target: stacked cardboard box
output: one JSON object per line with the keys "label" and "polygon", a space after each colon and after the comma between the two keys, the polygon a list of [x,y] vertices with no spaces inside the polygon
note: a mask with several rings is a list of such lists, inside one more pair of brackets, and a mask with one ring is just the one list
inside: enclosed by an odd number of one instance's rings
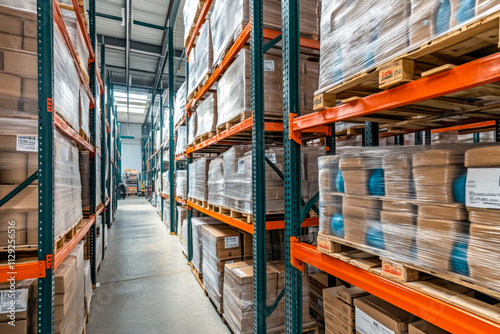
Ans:
{"label": "stacked cardboard box", "polygon": [[317,272],[309,275],[308,279],[309,291],[309,298],[310,302],[309,306],[312,314],[314,314],[317,320],[324,320],[324,307],[323,290],[328,288],[328,274],[321,272]]}
{"label": "stacked cardboard box", "polygon": [[86,316],[89,316],[92,297],[93,295],[93,290],[91,278],[91,275],[90,260],[84,260],[84,298],[85,312]]}
{"label": "stacked cardboard box", "polygon": [[208,174],[207,186],[208,190],[208,203],[217,206],[222,206],[224,202],[224,189],[223,166],[223,157],[219,157],[214,159],[210,162]]}
{"label": "stacked cardboard box", "polygon": [[448,334],[450,333],[424,320],[419,320],[409,324],[408,330],[408,334]]}
{"label": "stacked cardboard box", "polygon": [[203,279],[204,285],[209,297],[214,303],[221,313],[223,309],[223,298],[224,268],[226,263],[240,262],[242,258],[242,250],[241,237],[240,233],[226,226],[214,226],[206,225],[201,228],[202,241],[203,245]]}
{"label": "stacked cardboard box", "polygon": [[208,188],[207,183],[208,179],[209,165],[212,159],[203,157],[198,159],[192,163],[188,165],[189,171],[189,197],[202,201],[208,201]]}
{"label": "stacked cardboard box", "polygon": [[[11,292],[11,283],[9,282],[0,284],[0,332],[8,334],[28,334],[35,333],[36,327],[36,311],[37,303],[35,291],[36,289],[37,281],[33,279],[14,282],[15,292]],[[12,319],[15,319],[14,326],[12,324]]]}
{"label": "stacked cardboard box", "polygon": [[219,225],[223,223],[214,218],[208,217],[202,218],[192,218],[192,232],[193,248],[193,252],[192,263],[194,268],[195,268],[199,275],[203,275],[203,255],[204,253],[203,248],[202,231],[202,227],[206,225]]}
{"label": "stacked cardboard box", "polygon": [[205,99],[198,105],[197,110],[198,119],[197,132],[195,138],[199,137],[206,134],[215,133],[217,124],[217,96],[216,92],[205,94]]}
{"label": "stacked cardboard box", "polygon": [[198,119],[196,111],[193,111],[189,120],[189,130],[187,139],[188,141],[188,145],[192,145],[194,144],[195,136],[197,132]]}
{"label": "stacked cardboard box", "polygon": [[354,303],[357,298],[368,295],[368,293],[356,287],[347,288],[343,286],[338,286],[323,290],[323,299],[325,323],[325,334],[350,334],[355,332],[356,324]]}
{"label": "stacked cardboard box", "polygon": [[83,242],[80,242],[58,268],[55,274],[55,282],[54,333],[81,333],[85,324],[85,303],[84,299],[85,291],[85,280],[83,252],[84,248]]}
{"label": "stacked cardboard box", "polygon": [[179,89],[175,97],[175,105],[173,123],[174,121],[174,126],[178,124],[179,122],[186,114],[185,106],[186,102],[186,82],[184,82]]}
{"label": "stacked cardboard box", "polygon": [[179,126],[177,129],[177,134],[175,150],[175,155],[178,155],[186,152],[187,142],[187,130],[186,126]]}
{"label": "stacked cardboard box", "polygon": [[175,195],[180,198],[186,200],[187,200],[188,187],[187,186],[187,171],[185,170],[176,170],[175,173]]}
{"label": "stacked cardboard box", "polygon": [[183,237],[182,231],[184,230],[183,225],[184,222],[187,218],[187,210],[188,210],[187,206],[178,206],[177,209],[177,233],[180,239],[181,238]]}

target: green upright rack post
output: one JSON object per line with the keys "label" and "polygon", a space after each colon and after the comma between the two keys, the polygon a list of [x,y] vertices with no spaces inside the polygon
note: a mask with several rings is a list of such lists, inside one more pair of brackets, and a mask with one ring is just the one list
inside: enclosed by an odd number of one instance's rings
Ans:
{"label": "green upright rack post", "polygon": [[[192,212],[190,207],[188,205],[187,210],[187,228],[188,254],[187,254],[189,264],[192,260],[193,252],[192,227]],[[192,161],[192,155],[187,153],[186,172],[186,183],[189,194],[189,167]],[[186,141],[187,143],[186,148],[189,143],[189,126],[190,116],[188,113],[186,116]],[[188,85],[189,81],[189,65],[188,58],[186,58],[186,82]],[[189,87],[187,87],[186,92],[186,101],[189,97],[188,91],[189,93]]]}
{"label": "green upright rack post", "polygon": [[[90,214],[92,217],[96,212],[96,190],[97,174],[96,161],[97,149],[95,149],[95,154],[90,156],[90,166],[91,164],[90,172]],[[90,248],[91,278],[93,284],[96,284],[97,269],[96,248],[96,229],[97,219],[95,223],[91,225],[90,232],[90,238],[89,242]],[[88,17],[89,21],[89,32],[92,49],[96,51],[95,0],[89,0],[89,13]],[[92,146],[95,148],[97,143],[96,138],[97,135],[96,130],[96,120],[97,106],[93,107],[90,112],[90,138]],[[90,79],[90,89],[95,100],[97,100],[97,95],[99,90],[96,83],[96,63],[95,61],[90,64],[90,69],[89,73]]]}
{"label": "green upright rack post", "polygon": [[176,209],[175,204],[176,203],[174,193],[175,195],[174,184],[175,157],[174,152],[174,126],[173,122],[174,106],[173,96],[175,92],[174,83],[173,69],[174,65],[173,52],[173,29],[168,26],[168,73],[169,105],[170,112],[169,133],[169,182],[170,188],[169,192],[170,206],[170,233],[172,234],[176,233],[175,214]]}
{"label": "green upright rack post", "polygon": [[283,57],[283,73],[284,137],[285,171],[285,272],[286,333],[301,333],[302,329],[302,273],[291,264],[290,243],[292,237],[300,238],[301,194],[301,149],[299,144],[290,137],[290,128],[289,119],[292,114],[300,115],[299,56],[299,0],[282,0]]}
{"label": "green upright rack post", "polygon": [[161,195],[163,192],[163,171],[164,173],[163,166],[163,149],[162,145],[163,141],[163,125],[164,121],[163,102],[163,89],[161,84],[160,95],[160,99],[159,110],[160,114],[159,119],[160,141],[160,147],[158,148],[159,152],[158,151],[160,170],[160,187],[159,191],[160,195],[159,200],[161,220],[163,221],[163,214],[164,210],[163,203],[163,197],[162,199]]}
{"label": "green upright rack post", "polygon": [[254,276],[253,280],[254,308],[254,333],[265,333],[267,328],[266,323],[266,302],[267,298],[266,279],[267,275],[266,268],[266,214],[265,191],[265,141],[264,96],[263,45],[263,5],[262,0],[250,0],[250,11],[252,18],[251,47],[251,73],[252,95],[253,124],[252,133],[252,166],[254,231],[253,242],[253,266]]}
{"label": "green upright rack post", "polygon": [[45,277],[38,279],[37,332],[41,334],[53,333],[54,319],[54,271],[53,267],[54,249],[54,213],[53,198],[54,194],[53,145],[53,74],[53,1],[37,0],[37,23],[38,37],[37,41],[38,55],[38,89],[39,95],[38,99],[39,119],[38,137],[39,141],[38,145],[39,157],[38,165],[39,177],[38,198],[39,213],[38,226],[39,230],[38,239],[38,261],[46,261],[45,272]]}
{"label": "green upright rack post", "polygon": [[[101,159],[101,179],[96,181],[101,183],[101,201],[104,205],[104,209],[102,213],[102,223],[101,227],[102,239],[102,259],[104,259],[105,253],[105,235],[106,231],[105,229],[105,225],[110,223],[106,220],[108,215],[107,212],[109,211],[106,205],[106,193],[107,185],[106,181],[107,175],[106,176],[107,166],[108,152],[106,143],[107,139],[106,116],[106,105],[105,96],[102,96],[100,100],[101,102],[101,109],[102,113],[101,118],[101,150],[102,154]],[[106,72],[105,69],[105,46],[103,42],[101,45],[101,70],[100,72],[103,85],[106,82],[105,77]],[[101,93],[100,87],[97,87],[97,94]]]}

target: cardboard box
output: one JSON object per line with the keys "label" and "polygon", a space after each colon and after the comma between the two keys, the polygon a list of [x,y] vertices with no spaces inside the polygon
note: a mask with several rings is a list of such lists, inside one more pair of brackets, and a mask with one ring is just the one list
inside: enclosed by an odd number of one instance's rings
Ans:
{"label": "cardboard box", "polygon": [[[22,245],[26,244],[27,238],[27,231],[25,230],[17,230],[16,228],[15,235],[15,241],[16,245]],[[0,231],[0,247],[4,247],[9,245],[9,241],[10,239],[8,233],[5,232],[7,231]]]}
{"label": "cardboard box", "polygon": [[242,254],[240,239],[240,233],[237,232],[229,227],[223,226],[212,226],[208,225],[202,227],[203,231],[202,233],[206,233],[207,237],[210,238],[215,239],[216,247],[216,255],[219,260],[224,260],[237,258],[241,258]]}
{"label": "cardboard box", "polygon": [[416,225],[416,217],[413,213],[397,212],[382,211],[380,215],[380,220],[382,224],[382,227],[386,249],[390,253],[398,254],[407,257],[411,257],[413,244],[415,239]]}
{"label": "cardboard box", "polygon": [[424,218],[435,219],[454,220],[458,221],[463,220],[467,220],[467,212],[463,206],[455,207],[445,206],[430,204],[423,205],[418,205],[418,216]]}
{"label": "cardboard box", "polygon": [[409,179],[405,179],[407,180],[403,180],[396,182],[385,181],[385,196],[395,198],[412,198],[413,196],[413,190]]}
{"label": "cardboard box", "polygon": [[361,169],[366,168],[366,162],[364,157],[356,156],[358,157],[341,157],[340,161],[339,162],[339,169],[343,170],[346,169]]}
{"label": "cardboard box", "polygon": [[1,33],[0,31],[0,46],[5,46],[11,48],[17,49],[21,49],[23,40],[22,37],[11,34]]}
{"label": "cardboard box", "polygon": [[382,210],[386,211],[399,212],[416,213],[416,206],[410,203],[405,202],[403,201],[399,201],[392,199],[386,199],[382,200]]}
{"label": "cardboard box", "polygon": [[369,195],[367,184],[368,183],[358,182],[344,182],[345,192],[346,194],[355,195],[361,195],[365,196]]}
{"label": "cardboard box", "polygon": [[37,38],[23,37],[23,47],[22,45],[23,50],[24,50],[32,52],[37,52]]}
{"label": "cardboard box", "polygon": [[28,327],[29,323],[28,320],[17,320],[17,313],[16,316],[15,326],[9,325],[9,323],[7,322],[0,322],[0,333],[5,334],[27,334],[28,332]]}
{"label": "cardboard box", "polygon": [[0,184],[13,184],[17,185],[22,183],[38,169],[38,164],[37,153],[19,152],[2,152],[0,155]]}
{"label": "cardboard box", "polygon": [[37,99],[38,97],[38,89],[37,80],[36,80],[24,78],[22,80],[22,97],[24,98]]}
{"label": "cardboard box", "polygon": [[323,290],[323,302],[324,310],[330,312],[334,314],[336,309],[337,309],[337,304],[339,300],[337,297],[337,291],[345,287],[341,286],[336,286],[338,287],[334,287],[328,288]]}
{"label": "cardboard box", "polygon": [[345,183],[346,182],[360,182],[367,183],[369,179],[372,172],[372,170],[364,169],[351,169],[347,170],[343,170],[342,173],[342,177]]}
{"label": "cardboard box", "polygon": [[410,181],[412,177],[412,169],[410,168],[398,169],[394,168],[384,168],[384,178],[385,182],[395,182]]}
{"label": "cardboard box", "polygon": [[500,167],[500,146],[486,146],[488,147],[483,147],[471,149],[465,152],[465,167]]}
{"label": "cardboard box", "polygon": [[399,171],[407,172],[411,169],[412,165],[412,156],[413,155],[399,152],[397,153],[389,153],[384,155],[382,159],[382,167],[385,171],[387,169],[394,170],[394,172]]}
{"label": "cardboard box", "polygon": [[37,57],[36,55],[23,52],[8,51],[4,51],[4,71],[7,73],[20,76],[24,78],[37,79],[38,74],[37,63]]}
{"label": "cardboard box", "polygon": [[30,319],[32,309],[35,305],[36,301],[35,291],[36,281],[35,279],[28,279],[30,280],[16,281],[16,295],[11,298],[10,293],[10,283],[8,282],[0,283],[0,313],[0,323],[4,323],[10,321],[7,307],[9,306],[11,300],[15,300],[16,327],[19,320]]}
{"label": "cardboard box", "polygon": [[344,334],[351,334],[355,333],[355,328],[347,324],[334,314],[328,311],[325,311],[325,327],[327,326],[332,329],[335,333]]}
{"label": "cardboard box", "polygon": [[0,14],[0,32],[1,32],[14,35],[21,36],[23,35],[23,22],[19,19],[13,16]]}
{"label": "cardboard box", "polygon": [[71,260],[66,259],[57,269],[54,276],[55,288],[55,294],[64,294],[68,289],[72,281],[76,280],[75,279],[77,269],[76,266],[76,259],[69,259]]}
{"label": "cardboard box", "polygon": [[341,287],[343,288],[337,290],[337,295],[338,299],[344,302],[349,305],[353,305],[353,301],[357,298],[368,295],[369,294],[365,291],[357,287],[345,288],[347,287]]}
{"label": "cardboard box", "polygon": [[413,167],[447,166],[452,165],[463,165],[464,159],[464,152],[460,150],[446,149],[433,149],[416,152],[413,156]]}
{"label": "cardboard box", "polygon": [[38,243],[38,229],[28,229],[27,232],[27,237],[26,244],[31,245],[37,245]]}
{"label": "cardboard box", "polygon": [[11,97],[3,95],[1,96],[0,97],[0,109],[16,111],[19,109],[23,109],[19,107],[22,106],[22,102],[20,105],[20,99],[17,97]]}
{"label": "cardboard box", "polygon": [[497,221],[500,221],[500,210],[490,209],[483,209],[476,208],[472,209],[469,209],[469,219],[471,223],[475,223],[485,225],[498,225]]}
{"label": "cardboard box", "polygon": [[408,333],[409,334],[449,334],[449,332],[442,329],[424,320],[418,320],[420,321],[413,322],[409,324]]}
{"label": "cardboard box", "polygon": [[344,202],[343,207],[343,215],[355,218],[357,218],[365,220],[379,220],[380,216],[380,210],[376,208],[371,208],[357,207],[346,205],[346,202]]}
{"label": "cardboard box", "polygon": [[356,308],[355,314],[356,320],[356,331],[363,333],[371,333],[375,334],[388,332],[391,331],[397,334],[405,334],[408,330],[408,323],[414,316],[407,312],[375,296],[371,295],[365,297],[354,299],[354,305]]}
{"label": "cardboard box", "polygon": [[500,244],[500,226],[486,225],[470,223],[469,242],[467,257],[469,268],[471,278],[476,279],[484,284],[489,284],[492,288],[499,289],[500,275],[500,268],[496,265],[500,260],[500,255],[498,251]]}
{"label": "cardboard box", "polygon": [[[33,185],[27,187],[9,201],[4,206],[0,207],[0,212],[11,211],[29,211],[38,210],[38,186]],[[13,185],[0,185],[0,197],[1,199],[17,187]]]}
{"label": "cardboard box", "polygon": [[[362,197],[363,196],[352,196],[348,195],[343,197],[343,203],[348,206],[352,206],[366,208],[380,209],[381,205],[381,201],[378,199]],[[339,203],[342,203],[340,196],[339,197]]]}
{"label": "cardboard box", "polygon": [[21,97],[21,78],[15,76],[0,72],[0,95],[6,95],[14,97]]}

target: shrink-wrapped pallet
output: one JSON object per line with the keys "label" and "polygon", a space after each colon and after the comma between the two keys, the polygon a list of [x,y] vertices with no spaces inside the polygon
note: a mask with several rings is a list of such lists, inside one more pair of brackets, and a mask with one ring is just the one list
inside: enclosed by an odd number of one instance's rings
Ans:
{"label": "shrink-wrapped pallet", "polygon": [[177,134],[175,151],[175,155],[178,155],[186,152],[187,142],[187,130],[186,126],[179,126],[177,129]]}
{"label": "shrink-wrapped pallet", "polygon": [[[214,57],[214,66],[220,63],[224,55],[225,50],[229,48],[242,31],[244,26],[250,21],[250,15],[249,0],[220,0],[215,2],[210,22],[212,37]],[[317,37],[319,24],[319,0],[302,0],[299,7],[300,29],[301,34],[310,37]],[[263,2],[263,21],[264,27],[273,29],[277,31],[281,31],[281,2],[278,0],[269,0]]]}
{"label": "shrink-wrapped pallet", "polygon": [[177,92],[175,96],[174,110],[173,121],[175,127],[179,122],[180,122],[182,118],[186,116],[186,111],[185,107],[186,103],[186,92],[187,86],[186,88],[187,83],[185,81],[181,86]]}
{"label": "shrink-wrapped pallet", "polygon": [[214,218],[210,217],[196,218],[192,217],[192,229],[193,251],[193,256],[192,260],[193,266],[199,274],[203,274],[203,256],[204,252],[203,249],[202,234],[201,227],[208,225],[219,225],[223,223]]}
{"label": "shrink-wrapped pallet", "polygon": [[421,0],[408,0],[383,2],[375,0],[336,1],[330,0],[322,0],[320,33],[321,38],[319,90],[324,90],[344,82],[365,71],[385,63],[417,48],[424,47],[432,40],[465,25],[475,19],[492,13],[500,9],[500,1],[496,0],[484,1],[471,1],[451,0],[443,1]]}
{"label": "shrink-wrapped pallet", "polygon": [[176,170],[175,175],[175,195],[180,198],[184,200],[187,200],[187,190],[188,192],[187,183],[187,171],[185,170]]}
{"label": "shrink-wrapped pallet", "polygon": [[193,112],[190,118],[189,119],[189,124],[188,141],[188,145],[190,145],[194,143],[195,136],[197,132],[198,121],[197,112]]}
{"label": "shrink-wrapped pallet", "polygon": [[[251,111],[251,55],[248,49],[241,50],[236,58],[220,79],[217,94],[217,113],[218,111],[217,124],[218,128],[226,123],[235,120],[246,113]],[[264,110],[266,115],[279,116],[283,116],[282,79],[282,62],[281,57],[264,55],[264,84],[266,92],[264,96]]]}
{"label": "shrink-wrapped pallet", "polygon": [[208,197],[208,189],[207,185],[208,177],[209,165],[212,159],[204,158],[200,158],[195,161],[189,165],[189,197],[202,201],[207,201]]}
{"label": "shrink-wrapped pallet", "polygon": [[[82,69],[86,73],[88,73],[88,64],[89,52],[82,34],[82,30],[79,27],[76,14],[74,10],[61,8],[61,11],[65,25],[72,43],[74,49],[77,55],[80,64]],[[36,51],[35,49],[31,51]]]}
{"label": "shrink-wrapped pallet", "polygon": [[200,30],[195,49],[196,57],[196,78],[195,87],[205,83],[207,76],[213,72],[213,57],[212,36],[210,28],[210,20],[206,20],[201,27]]}
{"label": "shrink-wrapped pallet", "polygon": [[187,63],[188,69],[188,80],[187,93],[190,98],[197,87],[196,85],[197,79],[196,74],[197,76],[197,61],[196,48],[193,48],[190,54],[189,58],[189,62]]}
{"label": "shrink-wrapped pallet", "polygon": [[208,196],[207,200],[209,204],[216,206],[222,206],[224,202],[224,189],[223,166],[223,157],[218,157],[218,158],[211,160],[209,165],[207,185],[208,191]]}
{"label": "shrink-wrapped pallet", "polygon": [[203,4],[200,0],[187,0],[184,4],[183,11],[184,33],[184,41],[186,45],[189,41],[187,40],[191,32],[194,28],[193,25],[197,23],[195,21],[196,15],[199,11],[198,11]]}
{"label": "shrink-wrapped pallet", "polygon": [[214,93],[209,93],[203,101],[198,105],[197,110],[197,117],[198,119],[197,130],[195,138],[206,135],[208,140],[210,133],[215,134],[217,123],[217,95],[214,91]]}

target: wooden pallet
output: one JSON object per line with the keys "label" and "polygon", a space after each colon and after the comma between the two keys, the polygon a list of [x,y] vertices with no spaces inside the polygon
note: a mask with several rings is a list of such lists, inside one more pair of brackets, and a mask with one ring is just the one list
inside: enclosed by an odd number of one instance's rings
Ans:
{"label": "wooden pallet", "polygon": [[87,220],[83,219],[81,219],[78,223],[55,238],[54,245],[54,252],[55,254],[59,250],[69,241],[75,236]]}
{"label": "wooden pallet", "polygon": [[[252,328],[244,329],[241,331],[233,327],[234,325],[232,321],[228,321],[225,314],[222,314],[222,322],[227,325],[230,330],[232,334],[249,334],[254,333]],[[302,333],[307,334],[319,334],[319,326],[315,320],[311,320],[303,324],[303,328]],[[284,325],[282,327],[272,328],[267,328],[267,334],[285,334]]]}
{"label": "wooden pallet", "polygon": [[[341,104],[349,103],[400,84],[448,70],[454,67],[494,53],[498,51],[499,41],[500,11],[484,18],[478,19],[467,25],[446,34],[410,51],[396,57],[387,62],[364,71],[342,82],[316,92],[314,103],[314,110],[321,110],[337,105],[339,99]],[[417,131],[425,129],[440,127],[444,124],[457,123],[467,118],[495,119],[498,115],[498,111],[500,107],[500,85],[495,83],[429,100],[363,117],[354,118],[348,121],[358,123],[369,121],[380,122],[380,128],[395,134],[410,130]]]}
{"label": "wooden pallet", "polygon": [[192,263],[190,263],[191,270],[195,278],[198,282],[203,290],[205,296],[208,296],[208,294],[204,286],[203,281],[203,277],[201,273],[200,275]]}
{"label": "wooden pallet", "polygon": [[493,305],[472,297],[478,292],[500,300],[500,292],[495,291],[471,282],[467,282],[462,275],[451,273],[440,273],[424,268],[388,260],[373,253],[373,248],[348,242],[340,238],[320,233],[318,237],[318,249],[321,253],[325,254],[356,267],[386,278],[424,293],[493,321],[500,323],[500,302]]}
{"label": "wooden pallet", "polygon": [[214,297],[209,294],[207,294],[210,301],[216,310],[220,317],[223,313],[223,306],[222,297],[220,301],[214,300]]}
{"label": "wooden pallet", "polygon": [[174,129],[174,133],[178,128],[178,127],[186,124],[186,115],[182,116],[180,120],[175,124]]}
{"label": "wooden pallet", "polygon": [[220,125],[217,129],[217,134],[221,134],[220,133],[229,129],[233,126],[244,121],[252,116],[252,112],[250,111],[244,111],[223,124]]}
{"label": "wooden pallet", "polygon": [[210,208],[209,207],[208,202],[193,198],[194,197],[188,197],[188,200],[193,203],[197,205],[206,209]]}
{"label": "wooden pallet", "polygon": [[195,138],[193,145],[197,145],[213,137],[217,134],[216,131],[212,131],[207,133],[206,133],[199,136]]}
{"label": "wooden pallet", "polygon": [[90,139],[87,135],[83,129],[80,129],[79,133],[82,138],[88,143],[90,143]]}

